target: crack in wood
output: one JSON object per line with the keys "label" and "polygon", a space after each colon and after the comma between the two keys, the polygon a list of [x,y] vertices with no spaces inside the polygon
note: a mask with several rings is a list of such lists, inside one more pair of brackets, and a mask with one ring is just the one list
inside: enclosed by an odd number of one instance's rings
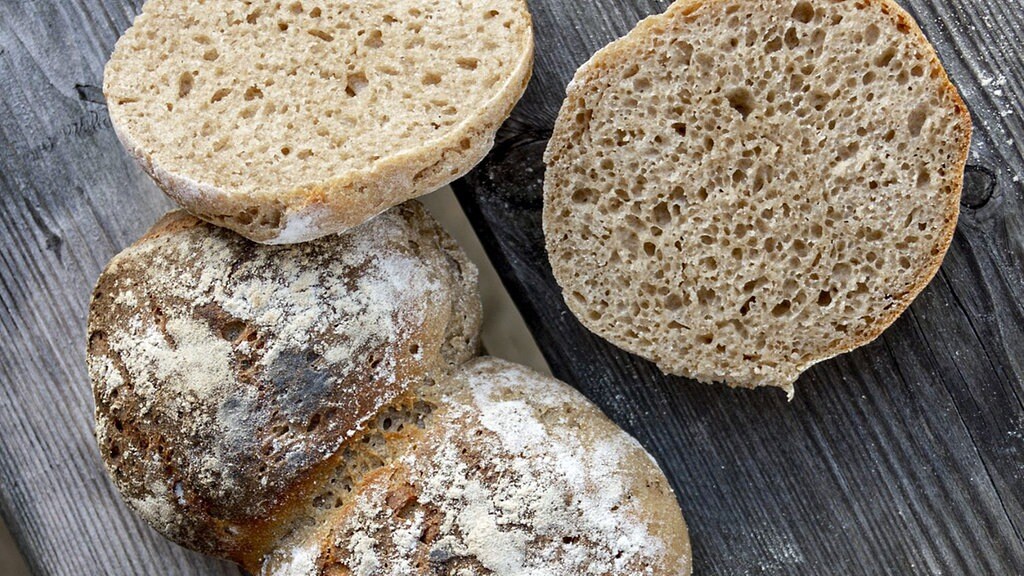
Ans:
{"label": "crack in wood", "polygon": [[106,106],[105,98],[101,88],[90,84],[75,84],[74,88],[80,100],[87,102]]}

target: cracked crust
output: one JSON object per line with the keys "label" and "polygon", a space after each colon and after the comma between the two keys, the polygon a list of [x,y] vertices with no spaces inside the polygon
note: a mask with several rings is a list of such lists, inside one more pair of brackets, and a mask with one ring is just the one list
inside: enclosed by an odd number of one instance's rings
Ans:
{"label": "cracked crust", "polygon": [[100,277],[91,300],[88,333],[88,362],[96,404],[96,434],[106,466],[128,503],[164,535],[191,548],[251,565],[308,509],[324,474],[337,473],[339,482],[353,482],[377,464],[369,443],[383,441],[381,414],[413,421],[427,409],[412,398],[410,390],[441,378],[477,353],[480,311],[475,268],[418,203],[410,201],[346,233],[295,246],[263,247],[181,212],[168,213],[145,237],[114,258]]}
{"label": "cracked crust", "polygon": [[262,576],[295,576],[397,574],[417,575],[444,574],[476,575],[561,574],[684,576],[690,573],[690,548],[686,527],[674,495],[657,465],[642,447],[572,388],[556,380],[492,357],[474,360],[435,387],[420,392],[436,406],[425,422],[423,433],[415,445],[367,477],[346,505],[326,517],[322,526],[282,545],[263,566]]}

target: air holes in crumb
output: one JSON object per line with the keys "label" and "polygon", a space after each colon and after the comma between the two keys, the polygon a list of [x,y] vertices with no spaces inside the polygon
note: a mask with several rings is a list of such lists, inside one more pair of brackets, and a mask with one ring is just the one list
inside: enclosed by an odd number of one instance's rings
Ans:
{"label": "air holes in crumb", "polygon": [[243,97],[245,101],[251,101],[258,98],[263,98],[263,93],[258,87],[254,86],[250,86],[245,92]]}
{"label": "air holes in crumb", "polygon": [[303,12],[303,8],[301,2],[293,2],[289,7],[290,11],[294,14],[299,14]]}
{"label": "air holes in crumb", "polygon": [[475,58],[467,58],[461,57],[456,59],[456,64],[461,68],[467,70],[475,70],[479,64],[479,60]]}
{"label": "air holes in crumb", "polygon": [[179,98],[184,98],[190,93],[194,85],[194,78],[191,72],[185,72],[180,75],[178,84],[179,88],[178,92]]}
{"label": "air holes in crumb", "polygon": [[422,85],[438,85],[441,81],[441,76],[436,73],[431,72],[425,74],[422,79]]}
{"label": "air holes in crumb", "polygon": [[682,137],[685,137],[687,133],[687,127],[685,123],[676,122],[671,125],[672,129],[678,134]]}
{"label": "air holes in crumb", "polygon": [[232,342],[237,342],[247,327],[244,322],[237,320],[233,320],[226,323],[221,329],[221,336],[226,340]]}
{"label": "air holes in crumb", "polygon": [[287,31],[289,27],[288,23],[283,21],[279,21],[278,26],[279,30],[282,31]]}
{"label": "air holes in crumb", "polygon": [[869,45],[875,44],[879,38],[880,34],[880,29],[874,24],[869,24],[865,30],[864,35],[864,42]]}
{"label": "air holes in crumb", "polygon": [[594,189],[588,188],[583,188],[575,190],[571,196],[572,202],[579,204],[588,203],[593,202],[597,195],[597,193]]}
{"label": "air holes in crumb", "polygon": [[309,13],[310,17],[315,18],[319,18],[321,15],[321,10],[319,7],[315,7]]}
{"label": "air holes in crumb", "polygon": [[678,294],[670,294],[665,298],[664,305],[667,310],[675,310],[679,309],[683,306],[683,302],[681,298]]}
{"label": "air holes in crumb", "polygon": [[311,432],[315,430],[320,425],[322,417],[319,413],[315,413],[311,418],[306,428],[306,432]]}
{"label": "air holes in crumb", "polygon": [[666,226],[671,220],[671,215],[668,206],[665,202],[661,202],[655,206],[652,212],[653,219],[658,226]]}
{"label": "air holes in crumb", "polygon": [[754,99],[749,89],[745,88],[738,88],[732,90],[727,94],[727,98],[731,107],[739,113],[744,119],[750,114],[754,107]]}
{"label": "air holes in crumb", "polygon": [[878,67],[888,67],[890,63],[896,55],[896,49],[890,46],[886,48],[883,52],[876,57],[874,64]]}
{"label": "air holes in crumb", "polygon": [[291,148],[286,146],[282,147],[280,151],[282,155],[287,156],[291,153]]}
{"label": "air holes in crumb", "polygon": [[787,299],[782,301],[772,308],[771,313],[773,317],[781,317],[786,315],[790,313],[792,306],[792,304],[790,300]]}
{"label": "air holes in crumb", "polygon": [[499,12],[496,10],[489,10],[491,11],[487,11],[484,15],[484,19],[487,20],[491,19],[499,15]]}
{"label": "air holes in crumb", "polygon": [[329,42],[333,41],[334,37],[330,34],[324,31],[317,29],[312,29],[307,32],[311,35],[325,41]]}
{"label": "air holes in crumb", "polygon": [[367,36],[367,38],[364,43],[367,47],[374,48],[379,48],[383,46],[382,35],[381,30],[371,30]]}
{"label": "air holes in crumb", "polygon": [[223,88],[216,91],[212,96],[210,102],[215,103],[221,101],[231,93],[231,88]]}
{"label": "air holes in crumb", "polygon": [[345,91],[348,96],[353,97],[357,96],[368,84],[365,74],[360,72],[349,75]]}
{"label": "air holes in crumb", "polygon": [[817,301],[818,306],[823,307],[828,306],[832,301],[831,292],[827,290],[822,290],[819,294]]}
{"label": "air holes in crumb", "polygon": [[791,49],[799,45],[799,39],[795,28],[789,28],[786,32],[784,37],[784,41],[787,47]]}
{"label": "air holes in crumb", "polygon": [[919,172],[916,184],[919,189],[926,186],[931,182],[930,172],[926,169],[922,168]]}
{"label": "air holes in crumb", "polygon": [[915,137],[920,135],[924,123],[927,117],[929,111],[927,105],[919,105],[910,115],[908,121],[908,127],[911,135]]}
{"label": "air holes in crumb", "polygon": [[207,61],[216,61],[219,57],[219,52],[215,48],[211,48],[205,51],[203,55],[203,59]]}
{"label": "air holes in crumb", "polygon": [[802,1],[796,4],[792,12],[791,16],[798,21],[804,23],[809,23],[814,17],[814,9],[810,2]]}

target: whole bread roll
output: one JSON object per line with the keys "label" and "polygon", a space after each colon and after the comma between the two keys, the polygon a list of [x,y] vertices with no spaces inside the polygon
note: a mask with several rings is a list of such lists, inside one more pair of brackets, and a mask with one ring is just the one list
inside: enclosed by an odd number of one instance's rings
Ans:
{"label": "whole bread roll", "polygon": [[391,206],[436,189],[466,173],[488,153],[497,130],[524,91],[532,69],[533,45],[531,18],[524,0],[466,0],[458,2],[426,2],[422,0],[290,0],[281,2],[242,0],[150,0],[116,45],[104,75],[104,91],[113,126],[123,144],[166,193],[192,214],[262,243],[299,243],[358,225]]}
{"label": "whole bread roll", "polygon": [[295,246],[263,247],[179,211],[166,215],[147,235],[113,259],[102,274],[92,297],[88,327],[88,362],[96,404],[96,434],[107,469],[129,504],[161,533],[188,547],[252,566],[294,518],[293,502],[306,502],[320,470],[338,470],[351,484],[377,461],[342,450],[388,410],[412,410],[409,391],[440,378],[477,353],[480,312],[476,268],[417,202],[394,208],[350,232]]}
{"label": "whole bread roll", "polygon": [[325,518],[320,527],[287,541],[269,557],[261,572],[264,576],[373,575],[578,575],[689,575],[691,560],[687,530],[673,492],[657,464],[634,439],[613,424],[600,410],[567,384],[502,360],[482,357],[467,364],[445,381],[421,390],[421,401],[432,408],[414,446],[366,477],[347,503]]}
{"label": "whole bread roll", "polygon": [[185,546],[239,562],[249,572],[280,575],[393,574],[689,574],[690,554],[685,524],[666,478],[641,446],[567,385],[496,359],[475,360],[480,313],[475,268],[415,202],[399,206],[348,232],[293,246],[261,246],[180,212],[167,215],[151,232],[112,261],[97,283],[90,309],[88,362],[96,401],[96,431],[105,464],[128,503],[160,532]]}
{"label": "whole bread roll", "polygon": [[922,32],[909,15],[891,0],[678,0],[663,14],[642,21],[630,34],[599,51],[575,73],[545,155],[544,231],[551,264],[568,306],[586,327],[622,348],[651,360],[667,373],[747,387],[771,385],[789,390],[807,367],[873,340],[905,310],[936,272],[953,235],[971,131],[970,115]]}

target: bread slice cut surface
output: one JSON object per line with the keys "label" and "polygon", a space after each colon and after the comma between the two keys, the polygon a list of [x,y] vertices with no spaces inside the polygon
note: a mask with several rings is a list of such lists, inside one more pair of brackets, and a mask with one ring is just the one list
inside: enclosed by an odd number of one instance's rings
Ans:
{"label": "bread slice cut surface", "polygon": [[642,21],[630,34],[601,50],[575,74],[545,154],[544,231],[551,264],[569,307],[588,328],[622,348],[652,360],[666,373],[748,387],[772,385],[790,389],[800,373],[813,364],[872,340],[903,311],[937,271],[954,231],[971,129],[969,113],[924,35],[908,14],[890,0],[680,0],[662,14]]}
{"label": "bread slice cut surface", "polygon": [[148,0],[133,25],[118,42],[105,71],[104,90],[113,125],[128,150],[171,197],[196,216],[264,243],[294,243],[353,227],[389,207],[442,186],[470,170],[492,146],[494,134],[523,91],[531,72],[533,45],[530,15],[523,0],[468,0],[463,2],[298,0],[291,1],[193,0]]}

